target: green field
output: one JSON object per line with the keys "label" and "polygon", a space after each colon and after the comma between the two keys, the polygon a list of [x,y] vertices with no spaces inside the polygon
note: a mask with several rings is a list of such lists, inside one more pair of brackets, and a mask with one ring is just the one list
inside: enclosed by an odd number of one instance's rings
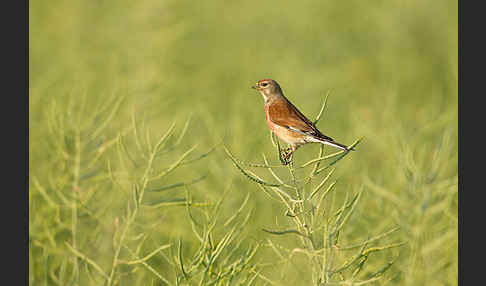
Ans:
{"label": "green field", "polygon": [[[458,129],[457,125],[458,53],[458,2],[446,1],[152,1],[52,1],[30,1],[29,98],[29,283],[35,285],[458,285]],[[311,120],[321,115],[317,125],[323,133],[346,145],[356,142],[356,151],[343,156],[334,149],[310,143],[296,151],[292,165],[281,166],[275,144],[265,123],[262,97],[249,87],[264,77],[278,80],[286,96]],[[326,160],[311,161],[331,154]]]}

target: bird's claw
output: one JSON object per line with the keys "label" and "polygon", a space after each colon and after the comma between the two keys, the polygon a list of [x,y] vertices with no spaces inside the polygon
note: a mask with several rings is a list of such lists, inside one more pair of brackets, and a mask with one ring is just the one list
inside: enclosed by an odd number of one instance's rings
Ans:
{"label": "bird's claw", "polygon": [[281,155],[281,158],[280,158],[283,165],[286,165],[290,163],[291,161],[291,156],[293,152],[292,152],[291,148],[287,148],[287,149],[282,151],[280,155]]}

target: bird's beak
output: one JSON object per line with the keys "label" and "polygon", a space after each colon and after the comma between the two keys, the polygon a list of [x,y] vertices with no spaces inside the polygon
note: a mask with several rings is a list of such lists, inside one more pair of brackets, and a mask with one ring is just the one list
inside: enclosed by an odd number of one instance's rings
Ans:
{"label": "bird's beak", "polygon": [[256,89],[258,89],[258,86],[256,84],[255,86],[251,86],[251,88]]}

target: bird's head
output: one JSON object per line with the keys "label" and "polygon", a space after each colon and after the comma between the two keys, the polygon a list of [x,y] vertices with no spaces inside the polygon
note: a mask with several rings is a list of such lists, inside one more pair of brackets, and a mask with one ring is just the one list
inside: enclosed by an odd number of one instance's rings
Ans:
{"label": "bird's head", "polygon": [[282,95],[282,92],[280,87],[278,83],[275,81],[271,79],[262,79],[257,82],[255,86],[251,87],[259,91],[262,96],[263,96],[265,101],[266,101],[274,97]]}

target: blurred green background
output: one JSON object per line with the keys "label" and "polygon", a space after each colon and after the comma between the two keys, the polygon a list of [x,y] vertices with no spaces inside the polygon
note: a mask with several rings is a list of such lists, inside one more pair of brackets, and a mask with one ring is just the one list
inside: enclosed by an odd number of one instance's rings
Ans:
{"label": "blurred green background", "polygon": [[[241,161],[262,162],[262,152],[271,162],[279,163],[264,120],[263,99],[251,86],[259,79],[272,78],[279,82],[286,96],[308,117],[315,118],[326,95],[330,91],[326,109],[318,127],[325,134],[345,145],[364,137],[355,152],[340,162],[333,176],[338,179],[336,196],[364,187],[363,196],[342,237],[351,241],[398,226],[401,230],[392,237],[407,244],[369,261],[370,272],[387,261],[397,259],[384,278],[370,285],[457,285],[457,162],[458,14],[456,1],[193,1],[51,1],[30,1],[29,98],[29,169],[30,173],[29,204],[30,255],[29,280],[32,285],[64,285],[60,277],[70,277],[74,257],[64,243],[72,241],[72,220],[76,219],[77,247],[108,271],[112,258],[113,221],[122,215],[128,196],[103,177],[94,183],[88,177],[106,173],[108,167],[117,169],[116,152],[108,152],[96,160],[97,168],[84,170],[100,146],[132,126],[134,116],[156,139],[176,121],[175,133],[180,133],[189,119],[187,132],[174,156],[158,163],[161,167],[174,161],[190,147],[198,143],[194,157],[216,148],[206,157],[171,174],[165,185],[207,176],[190,187],[195,200],[212,203],[220,198],[225,189],[231,188],[231,193],[221,206],[221,216],[231,216],[249,192],[248,208],[253,210],[243,243],[274,238],[260,229],[273,227],[285,210],[262,194],[258,186],[241,175],[219,148],[223,142]],[[182,238],[190,251],[196,248],[184,208],[174,206],[147,215],[147,220],[159,223],[150,237],[158,245]],[[58,194],[74,188],[96,192],[92,208],[104,210],[95,216],[99,224],[95,227],[81,210],[74,212]],[[278,285],[310,284],[309,269],[296,267],[280,271],[263,267],[261,273]],[[120,285],[151,285],[155,276],[143,269],[119,279]],[[319,146],[309,145],[296,151],[295,160],[301,163],[316,156]],[[174,282],[167,262],[154,256],[149,264]],[[96,132],[103,122],[89,116],[102,109],[117,107],[103,128]],[[76,279],[65,279],[73,285],[98,285],[87,277],[82,266]],[[71,154],[78,146],[68,138],[87,138],[78,162]],[[275,252],[257,252],[255,263],[275,261]],[[167,197],[184,197],[184,189],[176,188],[163,194]],[[271,282],[258,278],[253,283],[263,285]],[[161,198],[150,194],[145,199],[154,201]],[[290,247],[295,243],[290,239],[282,242]]]}

